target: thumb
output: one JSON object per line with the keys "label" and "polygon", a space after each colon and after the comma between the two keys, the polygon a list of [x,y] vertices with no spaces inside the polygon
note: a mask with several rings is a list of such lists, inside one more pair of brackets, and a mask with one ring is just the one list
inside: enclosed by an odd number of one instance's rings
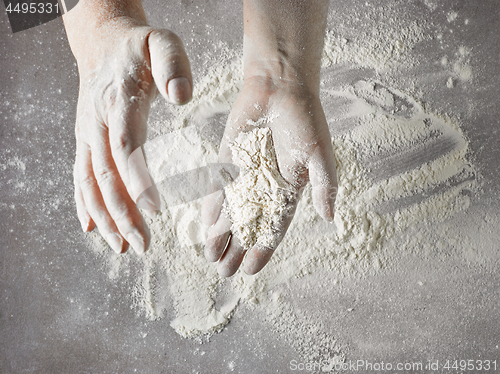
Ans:
{"label": "thumb", "polygon": [[309,176],[312,187],[312,194],[313,204],[319,215],[324,219],[328,221],[333,221],[334,215],[334,204],[338,189],[336,171],[333,150],[330,143],[330,146],[326,148],[319,147],[318,151],[310,161],[309,164]]}
{"label": "thumb", "polygon": [[185,104],[192,98],[192,76],[189,61],[180,38],[175,34],[168,30],[162,29],[160,30],[153,30],[149,36],[149,50],[150,54],[152,75],[156,85],[161,95],[167,100],[175,104]]}

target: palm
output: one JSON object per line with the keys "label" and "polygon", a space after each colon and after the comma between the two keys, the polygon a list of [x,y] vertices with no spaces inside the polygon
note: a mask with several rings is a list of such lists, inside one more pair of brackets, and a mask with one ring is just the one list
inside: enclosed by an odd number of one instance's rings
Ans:
{"label": "palm", "polygon": [[[261,77],[247,81],[230,114],[220,149],[220,162],[233,162],[229,146],[240,133],[248,131],[256,126],[251,123],[258,123],[271,129],[273,144],[275,149],[279,171],[286,181],[300,191],[310,179],[313,186],[313,197],[315,205],[320,215],[329,219],[333,218],[332,195],[336,190],[336,179],[332,148],[326,120],[319,99],[299,86],[288,85],[283,88],[277,88],[267,80]],[[218,199],[205,205],[204,217],[208,224],[215,224],[209,236],[206,248],[207,259],[214,261],[220,260],[219,270],[222,275],[229,276],[235,272],[243,260],[246,251],[241,247],[237,238],[229,233],[230,219],[221,211],[222,201]],[[252,274],[258,272],[268,261],[276,248],[264,248],[255,244],[246,256],[244,267],[245,271]],[[280,232],[278,232],[278,243],[283,237],[294,215],[285,213],[281,219]],[[291,207],[289,211],[294,212],[300,194],[296,194],[290,201]]]}

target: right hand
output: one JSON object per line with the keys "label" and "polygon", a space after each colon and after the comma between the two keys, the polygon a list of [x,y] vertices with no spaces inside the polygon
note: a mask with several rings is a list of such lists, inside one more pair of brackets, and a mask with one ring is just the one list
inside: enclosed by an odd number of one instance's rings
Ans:
{"label": "right hand", "polygon": [[[137,253],[143,253],[148,248],[150,237],[147,226],[141,215],[137,205],[152,213],[159,208],[159,197],[155,188],[137,191],[137,180],[150,178],[144,162],[130,162],[130,155],[145,143],[147,132],[147,119],[151,103],[159,93],[166,99],[175,104],[184,104],[192,98],[192,80],[189,62],[181,40],[173,33],[167,30],[153,29],[132,18],[122,16],[100,24],[88,39],[75,37],[74,29],[68,32],[71,46],[78,63],[80,78],[80,86],[77,110],[76,129],[77,148],[74,172],[75,194],[78,216],[84,231],[90,231],[96,227],[115,252],[122,253],[131,245]],[[141,149],[138,161],[144,160]]]}
{"label": "right hand", "polygon": [[[337,189],[337,177],[333,149],[326,119],[318,94],[309,91],[305,82],[283,81],[277,77],[269,77],[256,76],[246,78],[242,89],[230,113],[219,151],[219,163],[235,163],[230,147],[240,132],[248,132],[257,127],[269,127],[272,131],[272,140],[276,155],[279,171],[292,191],[301,191],[309,181],[311,182],[313,203],[319,215],[328,221],[332,221],[334,216],[334,205]],[[205,247],[205,255],[208,260],[214,262],[218,261],[218,271],[221,276],[228,277],[233,275],[242,263],[244,272],[251,275],[260,271],[268,262],[288,229],[299,200],[300,193],[290,194],[289,209],[285,209],[277,219],[278,224],[275,228],[275,246],[267,247],[257,242],[250,248],[245,249],[238,238],[231,230],[231,219],[222,208],[225,197],[224,191],[219,191],[205,198],[202,210],[203,222],[211,227]]]}

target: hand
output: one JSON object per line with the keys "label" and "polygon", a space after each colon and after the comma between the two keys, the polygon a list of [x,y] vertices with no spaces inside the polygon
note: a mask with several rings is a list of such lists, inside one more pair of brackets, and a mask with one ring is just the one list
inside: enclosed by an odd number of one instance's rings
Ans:
{"label": "hand", "polygon": [[[77,149],[74,172],[75,194],[78,216],[84,231],[94,230],[96,224],[101,234],[117,254],[126,251],[129,244],[140,254],[147,249],[150,239],[148,229],[137,206],[153,212],[159,208],[159,198],[155,187],[146,189],[151,183],[144,161],[141,147],[146,141],[147,119],[151,102],[156,98],[158,91],[168,100],[176,104],[182,104],[190,100],[192,91],[192,81],[189,63],[180,39],[170,31],[153,29],[147,26],[143,20],[125,16],[110,18],[98,23],[96,29],[89,31],[81,20],[85,8],[76,8],[66,16],[65,22],[71,46],[78,63],[80,78],[80,89],[77,109],[76,130]],[[88,31],[83,37],[79,37],[83,29]]]}
{"label": "hand", "polygon": [[[291,82],[275,81],[266,77],[257,76],[245,80],[244,86],[230,114],[220,149],[219,161],[225,163],[233,162],[229,146],[240,132],[250,131],[253,127],[247,121],[256,122],[266,117],[274,119],[265,125],[271,128],[273,141],[276,153],[279,170],[285,180],[300,191],[309,180],[312,185],[313,203],[320,216],[329,221],[333,220],[335,195],[337,191],[337,183],[335,165],[331,140],[324,113],[318,96],[311,92],[303,85]],[[222,209],[224,198],[223,191],[213,194],[205,200],[202,213],[204,223],[212,225],[205,248],[206,258],[210,261],[219,261],[218,270],[221,275],[230,276],[234,274],[244,259],[243,270],[249,274],[255,274],[265,266],[276,248],[266,248],[258,244],[254,245],[245,256],[246,251],[242,248],[237,237],[230,232],[231,220]],[[292,214],[284,214],[281,218],[281,232],[277,233],[277,244],[282,239],[292,219],[300,194],[297,194],[292,201]]]}

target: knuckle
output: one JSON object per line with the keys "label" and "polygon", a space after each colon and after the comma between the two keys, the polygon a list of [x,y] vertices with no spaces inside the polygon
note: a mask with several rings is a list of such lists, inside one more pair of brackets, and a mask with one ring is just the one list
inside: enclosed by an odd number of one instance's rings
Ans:
{"label": "knuckle", "polygon": [[121,130],[111,136],[110,137],[110,143],[111,151],[112,153],[124,151],[131,151],[132,142],[131,141],[130,136],[127,131],[125,131]]}
{"label": "knuckle", "polygon": [[[107,185],[112,184],[115,178],[115,174],[112,171],[105,169],[95,172],[95,174],[95,181],[99,187],[101,189]],[[85,178],[90,180],[94,179],[93,177],[86,177],[88,178]]]}
{"label": "knuckle", "polygon": [[119,229],[122,229],[122,231],[127,231],[126,229],[130,227],[131,225],[134,226],[137,224],[136,220],[134,216],[130,210],[124,207],[117,212],[113,215],[113,218],[116,224]]}
{"label": "knuckle", "polygon": [[80,178],[76,178],[77,185],[78,185],[83,194],[85,194],[96,186],[96,181],[94,177],[90,176],[85,176],[87,177]]}
{"label": "knuckle", "polygon": [[180,37],[175,33],[170,30],[166,29],[162,29],[160,30],[156,30],[152,32],[150,37],[152,36],[158,41],[162,42],[163,50],[169,53],[175,51],[176,53],[179,47],[183,46],[183,43]]}
{"label": "knuckle", "polygon": [[117,101],[118,93],[116,87],[111,83],[107,83],[102,89],[101,99],[104,104],[108,107],[112,107],[116,102]]}

